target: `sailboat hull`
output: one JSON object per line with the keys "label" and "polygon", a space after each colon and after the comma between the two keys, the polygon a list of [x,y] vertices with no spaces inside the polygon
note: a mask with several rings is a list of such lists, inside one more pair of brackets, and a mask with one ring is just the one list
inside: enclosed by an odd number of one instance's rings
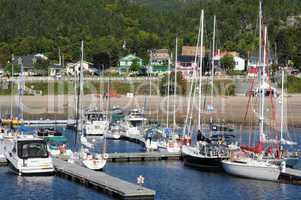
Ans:
{"label": "sailboat hull", "polygon": [[222,164],[225,171],[229,174],[236,176],[247,178],[262,180],[273,181],[277,181],[280,174],[280,168],[275,165],[270,164],[264,165],[266,164],[257,165],[246,162],[223,161],[222,161]]}
{"label": "sailboat hull", "polygon": [[192,148],[194,147],[189,147],[183,146],[182,151],[183,158],[184,162],[185,165],[198,168],[200,169],[207,170],[221,171],[223,170],[221,162],[223,158],[221,157],[206,157],[196,154],[188,148]]}

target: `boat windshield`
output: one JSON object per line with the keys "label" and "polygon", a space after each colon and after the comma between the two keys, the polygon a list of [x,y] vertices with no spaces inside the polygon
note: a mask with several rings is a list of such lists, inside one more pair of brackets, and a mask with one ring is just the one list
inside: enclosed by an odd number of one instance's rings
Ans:
{"label": "boat windshield", "polygon": [[18,157],[23,159],[34,158],[46,158],[48,157],[48,153],[46,143],[43,141],[19,141],[18,144]]}

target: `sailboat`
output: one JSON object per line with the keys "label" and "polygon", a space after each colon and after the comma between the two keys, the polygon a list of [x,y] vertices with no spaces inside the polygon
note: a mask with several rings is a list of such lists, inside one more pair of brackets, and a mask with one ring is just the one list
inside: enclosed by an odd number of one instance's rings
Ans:
{"label": "sailboat", "polygon": [[[262,41],[261,43],[262,37],[261,23],[262,15],[262,4],[261,0],[259,2],[259,33],[260,37],[259,42],[259,57],[258,61],[259,71],[258,76],[260,76],[260,86],[261,90],[260,97],[260,104],[259,137],[259,141],[256,147],[245,147],[241,148],[247,152],[247,156],[241,156],[237,155],[231,159],[222,161],[223,167],[226,172],[232,175],[248,178],[255,179],[270,181],[277,181],[280,174],[280,166],[272,163],[273,159],[263,159],[264,149],[264,145],[266,141],[264,130],[264,125],[265,117],[264,113],[265,109],[265,89],[266,88],[262,87],[265,82],[267,74],[266,69],[266,62],[267,32],[267,28],[265,25],[264,34],[264,48],[263,63],[262,60]],[[280,165],[285,167],[285,162]]]}
{"label": "sailboat", "polygon": [[[84,136],[83,131],[83,113],[82,104],[81,100],[83,95],[83,51],[84,49],[83,44],[83,40],[81,43],[81,52],[80,71],[79,80],[80,88],[80,92],[78,93],[77,106],[77,129],[76,137],[79,133],[80,137],[80,150],[77,156],[82,165],[92,170],[102,170],[104,167],[107,161],[107,154],[103,153],[104,154],[99,154],[91,153],[89,149],[93,148],[94,146],[93,144],[89,143],[86,137]],[[77,136],[76,139],[77,141]]]}
{"label": "sailboat", "polygon": [[[200,51],[199,70],[199,75],[198,82],[199,80],[198,91],[198,121],[197,142],[195,146],[182,146],[182,152],[184,160],[184,164],[195,167],[208,170],[221,170],[222,168],[221,161],[224,159],[228,159],[230,154],[230,147],[233,146],[233,137],[230,135],[228,135],[205,137],[202,132],[201,119],[201,111],[202,89],[201,91],[202,85],[202,75],[203,53],[203,49],[204,21],[204,12],[202,9],[197,45],[197,49],[199,49],[199,40],[201,49]],[[196,69],[194,72],[194,79],[196,79]],[[215,16],[214,18],[214,31],[215,29]],[[198,52],[196,52],[196,56],[198,56]]]}

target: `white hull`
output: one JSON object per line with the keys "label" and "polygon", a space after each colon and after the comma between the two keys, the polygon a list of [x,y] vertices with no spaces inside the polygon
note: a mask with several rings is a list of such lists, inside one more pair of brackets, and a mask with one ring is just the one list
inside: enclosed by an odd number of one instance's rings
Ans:
{"label": "white hull", "polygon": [[88,159],[90,160],[86,159],[88,160],[83,160],[82,162],[85,167],[92,170],[102,170],[106,164],[106,160],[104,159]]}
{"label": "white hull", "polygon": [[228,160],[223,160],[222,163],[224,170],[229,174],[236,176],[254,179],[272,181],[277,181],[280,174],[280,169],[278,166],[261,161],[257,161],[253,160],[254,161],[240,162],[235,162]]}
{"label": "white hull", "polygon": [[145,148],[146,146],[147,151],[153,151],[158,150],[158,143],[154,141],[147,140],[145,143]]}
{"label": "white hull", "polygon": [[85,134],[88,136],[102,136],[106,134],[109,128],[109,124],[108,121],[94,121],[91,123],[92,122],[85,124]]}

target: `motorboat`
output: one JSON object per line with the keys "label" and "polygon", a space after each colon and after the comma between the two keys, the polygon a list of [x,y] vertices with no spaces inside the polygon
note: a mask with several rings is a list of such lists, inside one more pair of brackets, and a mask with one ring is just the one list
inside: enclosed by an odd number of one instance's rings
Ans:
{"label": "motorboat", "polygon": [[107,115],[103,112],[92,110],[93,111],[88,111],[85,113],[84,132],[86,136],[103,136],[109,129],[109,122],[107,118]]}
{"label": "motorboat", "polygon": [[9,167],[15,172],[20,175],[39,174],[48,174],[54,172],[54,168],[51,156],[47,150],[47,145],[45,141],[39,138],[32,135],[22,135],[12,140],[11,144],[6,146],[7,148],[5,155],[9,163]]}

